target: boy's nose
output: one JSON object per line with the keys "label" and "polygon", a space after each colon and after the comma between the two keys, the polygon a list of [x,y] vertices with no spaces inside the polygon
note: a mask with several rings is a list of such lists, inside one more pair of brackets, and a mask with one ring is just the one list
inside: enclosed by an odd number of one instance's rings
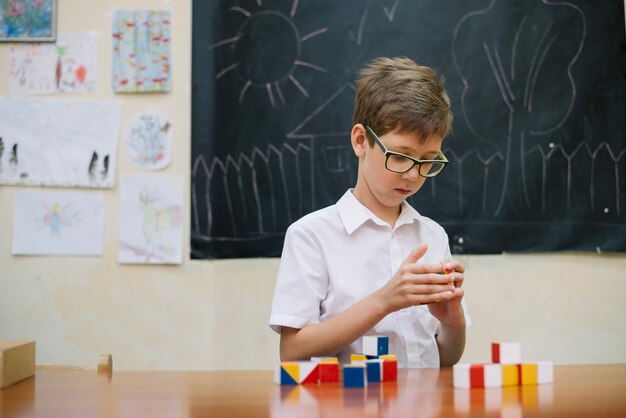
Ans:
{"label": "boy's nose", "polygon": [[416,180],[420,177],[419,172],[419,167],[416,163],[411,169],[404,173],[403,172],[403,176],[407,179],[411,181],[415,181]]}

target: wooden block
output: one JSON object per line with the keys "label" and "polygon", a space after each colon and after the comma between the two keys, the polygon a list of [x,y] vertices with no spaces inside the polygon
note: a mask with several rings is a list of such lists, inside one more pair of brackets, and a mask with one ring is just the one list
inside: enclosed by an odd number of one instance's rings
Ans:
{"label": "wooden block", "polygon": [[319,363],[312,361],[299,361],[298,364],[298,378],[299,376],[298,384],[317,384],[319,381]]}
{"label": "wooden block", "polygon": [[362,353],[367,356],[377,357],[381,355],[389,354],[388,350],[389,344],[389,338],[386,336],[363,336],[362,339]]}
{"label": "wooden block", "polygon": [[502,387],[514,386],[518,386],[520,382],[519,379],[519,365],[511,364],[502,364]]}
{"label": "wooden block", "polygon": [[502,364],[491,363],[493,364],[486,364],[483,366],[484,378],[484,388],[494,388],[502,386]]}
{"label": "wooden block", "polygon": [[318,374],[320,383],[324,383],[339,382],[339,364],[337,358],[330,359],[322,359],[319,363],[319,370]]}
{"label": "wooden block", "polygon": [[356,364],[345,364],[343,368],[343,386],[346,388],[363,388],[367,386],[366,370],[366,366],[363,364],[354,363]]}
{"label": "wooden block", "polygon": [[274,371],[274,383],[282,385],[294,385],[298,384],[299,380],[299,366],[297,362],[281,362],[276,365]]}
{"label": "wooden block", "polygon": [[492,363],[513,364],[518,364],[522,363],[521,358],[521,344],[518,342],[492,342]]}
{"label": "wooden block", "polygon": [[35,341],[20,341],[0,340],[0,388],[4,388],[34,375],[35,374],[36,354],[36,345]]}
{"label": "wooden block", "polygon": [[380,356],[380,358],[383,362],[382,367],[383,367],[382,376],[382,381],[397,381],[397,376],[398,366],[397,357],[394,355],[390,355],[388,354]]}
{"label": "wooden block", "polygon": [[520,381],[521,385],[537,385],[537,363],[523,363],[520,367]]}
{"label": "wooden block", "polygon": [[470,364],[457,364],[453,366],[453,386],[459,388],[466,388],[466,389],[470,388]]}
{"label": "wooden block", "polygon": [[500,364],[495,364],[461,364],[453,366],[453,383],[454,387],[465,388],[485,388],[502,387],[502,368]]}
{"label": "wooden block", "polygon": [[480,388],[484,387],[484,372],[482,364],[472,364],[469,369],[470,387],[473,388]]}
{"label": "wooden block", "polygon": [[364,364],[366,368],[366,375],[368,383],[377,382],[382,382],[382,366],[383,360],[377,359],[372,359],[370,360],[353,362],[352,364]]}
{"label": "wooden block", "polygon": [[109,354],[100,354],[98,358],[97,366],[97,370],[98,372],[102,372],[111,373],[113,369],[112,362],[112,356]]}
{"label": "wooden block", "polygon": [[350,359],[352,364],[354,362],[360,362],[365,361],[369,358],[363,354],[358,354],[352,353]]}
{"label": "wooden block", "polygon": [[537,365],[537,384],[553,383],[554,380],[553,375],[553,363],[546,361],[541,361],[536,363]]}

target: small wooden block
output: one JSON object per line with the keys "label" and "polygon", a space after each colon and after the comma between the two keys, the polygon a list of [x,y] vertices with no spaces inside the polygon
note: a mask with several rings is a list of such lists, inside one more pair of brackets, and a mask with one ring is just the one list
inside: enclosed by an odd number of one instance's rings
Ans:
{"label": "small wooden block", "polygon": [[274,371],[274,383],[282,385],[297,385],[299,381],[299,367],[298,362],[281,362],[276,365]]}
{"label": "small wooden block", "polygon": [[343,386],[346,388],[362,388],[367,386],[366,370],[366,366],[363,364],[345,364],[343,370]]}
{"label": "small wooden block", "polygon": [[351,356],[350,361],[351,359],[351,363],[356,362],[360,362],[365,361],[367,360],[367,356],[363,354],[358,354],[352,353]]}
{"label": "small wooden block", "polygon": [[319,363],[312,361],[299,361],[298,364],[299,370],[298,370],[299,384],[317,384],[319,381]]}
{"label": "small wooden block", "polygon": [[397,379],[398,364],[396,355],[381,355],[380,358],[383,362],[382,367],[383,367],[382,376],[382,381],[396,381]]}
{"label": "small wooden block", "polygon": [[502,386],[505,387],[514,386],[518,386],[520,381],[519,380],[519,365],[511,364],[502,364]]}
{"label": "small wooden block", "polygon": [[553,383],[554,379],[553,374],[553,363],[546,361],[541,361],[536,363],[537,365],[537,384]]}
{"label": "small wooden block", "polygon": [[351,364],[364,364],[366,367],[366,375],[368,383],[377,382],[382,382],[382,366],[383,360],[377,359],[373,359],[359,362],[354,362]]}
{"label": "small wooden block", "polygon": [[98,358],[97,370],[98,372],[102,372],[111,373],[113,370],[112,360],[112,356],[109,354],[100,354]]}
{"label": "small wooden block", "polygon": [[492,342],[492,363],[511,364],[521,364],[521,344],[518,342]]}
{"label": "small wooden block", "polygon": [[367,356],[377,357],[381,355],[389,354],[388,348],[389,346],[389,338],[386,336],[362,336],[362,353]]}
{"label": "small wooden block", "polygon": [[522,386],[531,385],[537,385],[537,380],[538,375],[537,373],[538,369],[536,363],[523,363],[520,367],[520,382]]}
{"label": "small wooden block", "polygon": [[337,358],[325,358],[319,361],[319,382],[324,383],[339,382],[339,363]]}
{"label": "small wooden block", "polygon": [[35,374],[36,354],[36,345],[35,341],[18,341],[0,340],[0,388],[4,388],[34,375]]}

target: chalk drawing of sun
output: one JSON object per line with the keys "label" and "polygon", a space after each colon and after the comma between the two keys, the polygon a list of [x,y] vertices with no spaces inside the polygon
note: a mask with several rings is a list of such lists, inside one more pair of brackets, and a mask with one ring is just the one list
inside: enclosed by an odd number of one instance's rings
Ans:
{"label": "chalk drawing of sun", "polygon": [[283,12],[266,8],[263,4],[263,0],[256,0],[256,4],[251,3],[252,7],[233,6],[228,8],[229,13],[235,13],[243,16],[243,23],[239,26],[236,35],[220,40],[209,48],[229,48],[231,62],[226,67],[216,69],[216,81],[234,73],[241,80],[242,86],[238,95],[238,101],[242,103],[250,88],[260,88],[265,90],[272,108],[286,103],[281,85],[292,83],[304,97],[309,98],[309,92],[296,77],[295,72],[298,67],[305,67],[327,74],[327,69],[301,59],[301,53],[308,40],[327,31],[328,27],[322,27],[306,34],[302,35],[293,20],[297,13],[299,0],[293,0],[289,12]]}

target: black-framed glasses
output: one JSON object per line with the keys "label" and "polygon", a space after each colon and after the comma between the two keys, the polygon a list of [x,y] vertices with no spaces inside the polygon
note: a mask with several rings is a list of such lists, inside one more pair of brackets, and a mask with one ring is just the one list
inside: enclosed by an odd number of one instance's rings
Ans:
{"label": "black-framed glasses", "polygon": [[386,159],[385,162],[385,168],[390,171],[397,173],[404,173],[410,171],[416,164],[418,167],[418,172],[420,176],[429,178],[438,175],[445,167],[449,162],[448,160],[441,151],[439,151],[436,158],[431,160],[422,160],[416,159],[404,154],[391,151],[389,151],[373,130],[368,125],[366,128],[384,153]]}

